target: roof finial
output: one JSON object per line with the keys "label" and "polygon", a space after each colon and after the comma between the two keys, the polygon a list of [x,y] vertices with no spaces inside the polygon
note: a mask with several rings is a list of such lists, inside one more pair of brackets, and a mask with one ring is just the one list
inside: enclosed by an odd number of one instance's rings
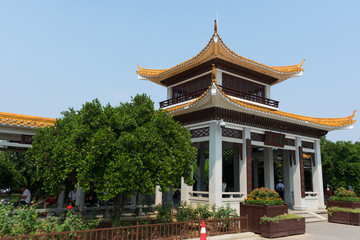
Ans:
{"label": "roof finial", "polygon": [[215,19],[214,24],[214,32],[217,33],[217,21]]}
{"label": "roof finial", "polygon": [[215,66],[215,64],[212,64],[212,81],[215,82],[216,82]]}
{"label": "roof finial", "polygon": [[301,67],[306,59],[303,59],[300,65]]}

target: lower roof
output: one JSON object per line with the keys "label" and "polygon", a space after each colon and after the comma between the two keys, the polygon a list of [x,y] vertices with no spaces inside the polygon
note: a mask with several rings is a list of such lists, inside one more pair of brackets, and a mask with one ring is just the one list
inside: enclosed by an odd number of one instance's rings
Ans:
{"label": "lower roof", "polygon": [[[353,119],[355,115],[356,109],[353,114],[347,117],[337,118],[321,118],[304,116],[285,112],[270,108],[256,103],[252,104],[230,96],[223,92],[221,88],[217,84],[215,79],[214,79],[208,89],[199,97],[189,102],[179,105],[172,107],[167,108],[166,111],[173,115],[179,115],[191,112],[192,109],[199,110],[196,106],[206,101],[206,99],[211,99],[212,95],[218,95],[220,98],[224,107],[234,110],[248,113],[274,119],[278,119],[283,121],[295,123],[300,125],[309,126],[315,128],[329,131],[351,127],[356,121]],[[208,105],[212,106],[216,105],[216,100],[215,102]],[[205,107],[205,103],[203,106]]]}
{"label": "lower roof", "polygon": [[0,112],[0,125],[12,126],[27,127],[42,127],[51,126],[55,124],[56,119],[52,118],[50,118],[40,117],[27,115],[19,114],[12,113]]}

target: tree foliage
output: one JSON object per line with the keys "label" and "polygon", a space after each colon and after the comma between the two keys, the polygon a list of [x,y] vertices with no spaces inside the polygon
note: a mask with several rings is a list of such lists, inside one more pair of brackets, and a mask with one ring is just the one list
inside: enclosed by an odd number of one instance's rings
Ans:
{"label": "tree foliage", "polygon": [[0,152],[0,167],[1,165],[0,172],[0,189],[8,188],[15,189],[19,187],[25,180],[22,176],[20,171],[16,168],[16,164],[12,159],[10,156],[9,152]]}
{"label": "tree foliage", "polygon": [[322,137],[321,142],[322,168],[323,168],[323,182],[325,186],[328,184],[334,189],[341,187],[347,188],[351,185],[355,192],[360,193],[360,142],[342,141],[333,142],[326,139]]}
{"label": "tree foliage", "polygon": [[162,190],[178,185],[182,176],[188,184],[192,182],[191,173],[196,157],[196,148],[192,147],[190,132],[175,121],[166,112],[154,109],[154,104],[147,95],[138,95],[129,103],[122,103],[115,108],[110,105],[102,106],[97,99],[84,104],[81,110],[77,111],[71,108],[62,113],[63,117],[57,120],[54,126],[37,130],[32,147],[27,154],[27,158],[36,162],[38,176],[44,180],[44,187],[48,193],[54,194],[58,193],[63,185],[74,185],[78,183],[85,191],[94,191],[100,199],[106,200],[115,198],[116,202],[122,202],[131,195],[136,193],[149,194],[154,193],[156,184],[160,186]]}
{"label": "tree foliage", "polygon": [[0,152],[0,188],[9,188],[10,186],[12,192],[17,191],[20,185],[26,185],[30,190],[32,194],[35,198],[40,197],[43,193],[41,189],[42,183],[36,180],[35,174],[36,170],[35,163],[31,161],[27,161],[25,158],[25,152],[13,152],[9,151],[7,152]]}

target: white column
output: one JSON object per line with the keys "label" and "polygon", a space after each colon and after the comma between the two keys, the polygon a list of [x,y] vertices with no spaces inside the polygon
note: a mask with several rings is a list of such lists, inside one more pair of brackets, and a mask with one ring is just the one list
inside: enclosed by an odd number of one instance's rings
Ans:
{"label": "white column", "polygon": [[254,178],[253,187],[254,189],[259,187],[259,180],[258,165],[258,159],[254,158],[253,159],[253,180]]}
{"label": "white column", "polygon": [[210,124],[210,128],[209,139],[210,137],[209,146],[209,204],[211,205],[215,204],[217,206],[222,206],[222,131],[220,127],[217,122],[213,122]]}
{"label": "white column", "polygon": [[292,170],[290,166],[290,158],[289,151],[287,150],[283,150],[283,157],[282,155],[283,161],[282,165],[283,173],[283,183],[285,187],[284,196],[285,199],[284,200],[287,205],[288,203],[288,206],[293,206],[292,197],[292,196],[291,192],[293,191],[293,187],[291,170]]}
{"label": "white column", "polygon": [[167,99],[171,99],[172,97],[172,89],[173,88],[169,87],[167,89]]}
{"label": "white column", "polygon": [[272,148],[265,147],[264,150],[264,173],[265,187],[269,188],[270,189],[275,189],[274,184],[274,170],[273,157],[273,153]]}
{"label": "white column", "polygon": [[216,69],[215,72],[216,80],[218,85],[222,85],[222,72],[220,70]]}
{"label": "white column", "polygon": [[251,139],[250,130],[249,128],[245,127],[244,126],[243,133],[243,139],[242,150],[242,154],[240,162],[240,192],[242,192],[245,194],[244,197],[247,197],[247,169],[246,150],[246,139]]}
{"label": "white column", "polygon": [[302,203],[301,192],[301,174],[300,170],[299,153],[299,147],[301,147],[301,139],[300,137],[296,137],[295,140],[295,153],[296,165],[293,165],[293,169],[292,173],[294,192],[294,207],[293,205],[294,210],[306,210],[306,206],[305,208]]}
{"label": "white column", "polygon": [[315,145],[314,143],[315,151],[315,168],[311,162],[312,168],[312,175],[313,187],[313,191],[318,193],[317,194],[319,203],[318,208],[321,209],[325,209],[324,200],[323,181],[322,172],[321,157],[320,140],[315,140]]}
{"label": "white column", "polygon": [[65,195],[65,190],[63,190],[59,193],[57,201],[57,207],[59,208],[63,208],[64,201]]}
{"label": "white column", "polygon": [[162,192],[160,190],[160,186],[157,185],[156,187],[155,196],[155,205],[163,204],[162,203]]}
{"label": "white column", "polygon": [[82,212],[83,212],[85,200],[85,194],[82,189],[78,186],[76,194],[76,207],[77,205],[81,213]]}
{"label": "white column", "polygon": [[270,86],[265,86],[265,98],[271,98],[271,95]]}
{"label": "white column", "polygon": [[189,186],[184,182],[184,178],[182,176],[181,181],[181,202],[184,202],[189,203]]}

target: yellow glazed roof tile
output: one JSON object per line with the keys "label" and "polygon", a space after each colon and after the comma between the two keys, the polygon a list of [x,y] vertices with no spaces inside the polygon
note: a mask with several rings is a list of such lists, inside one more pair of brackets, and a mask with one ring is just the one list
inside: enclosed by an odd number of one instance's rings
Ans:
{"label": "yellow glazed roof tile", "polygon": [[10,113],[0,112],[0,126],[1,124],[17,126],[32,127],[36,127],[34,128],[40,127],[53,126],[56,120],[57,119],[40,117],[26,115]]}
{"label": "yellow glazed roof tile", "polygon": [[177,69],[181,69],[189,64],[198,60],[201,62],[200,57],[204,55],[209,49],[215,51],[211,53],[212,58],[215,58],[218,53],[214,49],[212,46],[213,44],[217,44],[218,41],[225,50],[225,53],[229,56],[231,56],[251,64],[253,66],[258,67],[272,71],[279,74],[291,75],[292,74],[298,73],[304,70],[302,67],[304,60],[299,64],[287,66],[268,66],[264,64],[258,62],[244,57],[236,53],[229,48],[222,40],[217,32],[216,22],[215,24],[214,33],[210,39],[208,43],[197,55],[192,58],[181,63],[173,67],[165,69],[148,69],[138,66],[137,74],[146,78],[158,78]]}

